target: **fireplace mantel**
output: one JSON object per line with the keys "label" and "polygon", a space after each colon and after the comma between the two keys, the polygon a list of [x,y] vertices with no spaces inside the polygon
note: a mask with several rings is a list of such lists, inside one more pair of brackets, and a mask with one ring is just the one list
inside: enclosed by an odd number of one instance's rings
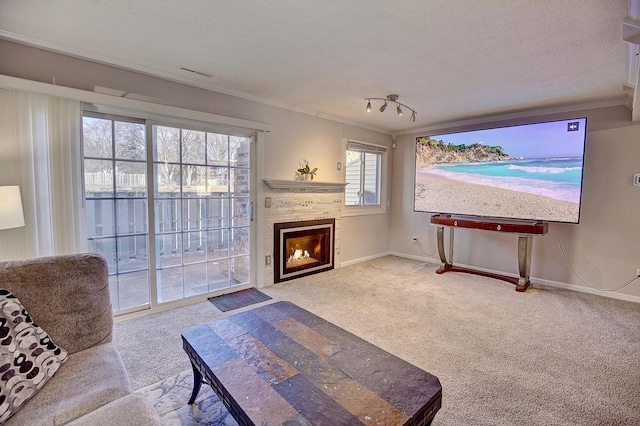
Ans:
{"label": "fireplace mantel", "polygon": [[263,179],[264,183],[268,185],[272,189],[283,189],[306,190],[314,190],[337,191],[342,191],[347,184],[347,183],[322,182],[306,181]]}

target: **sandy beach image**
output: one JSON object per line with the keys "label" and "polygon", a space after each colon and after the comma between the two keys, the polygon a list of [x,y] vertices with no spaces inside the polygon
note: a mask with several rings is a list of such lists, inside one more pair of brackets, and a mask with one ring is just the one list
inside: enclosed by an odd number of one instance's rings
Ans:
{"label": "sandy beach image", "polygon": [[493,216],[497,211],[506,213],[500,217],[511,218],[552,218],[556,221],[563,222],[577,222],[579,215],[579,204],[540,195],[453,180],[422,172],[416,173],[415,200],[415,210],[437,213],[466,212],[471,215],[486,216]]}

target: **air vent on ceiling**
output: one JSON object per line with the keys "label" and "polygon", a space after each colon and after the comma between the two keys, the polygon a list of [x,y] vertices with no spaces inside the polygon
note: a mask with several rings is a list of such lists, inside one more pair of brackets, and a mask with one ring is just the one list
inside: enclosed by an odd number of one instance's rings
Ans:
{"label": "air vent on ceiling", "polygon": [[212,74],[206,73],[201,71],[195,70],[191,68],[183,66],[182,66],[177,67],[181,70],[194,74],[204,77],[209,78],[214,78],[214,75]]}

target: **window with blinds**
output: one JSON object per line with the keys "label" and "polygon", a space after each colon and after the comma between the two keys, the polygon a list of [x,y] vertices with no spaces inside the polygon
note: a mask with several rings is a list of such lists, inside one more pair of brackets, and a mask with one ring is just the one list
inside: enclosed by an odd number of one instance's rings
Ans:
{"label": "window with blinds", "polygon": [[[383,146],[371,144],[359,141],[347,140],[345,147],[345,181],[347,184],[345,190],[345,203],[346,207],[360,207],[361,209],[367,209],[370,213],[372,208],[376,208],[384,210],[385,204],[383,186],[383,166],[386,162],[387,148]],[[349,209],[353,211],[357,209]]]}

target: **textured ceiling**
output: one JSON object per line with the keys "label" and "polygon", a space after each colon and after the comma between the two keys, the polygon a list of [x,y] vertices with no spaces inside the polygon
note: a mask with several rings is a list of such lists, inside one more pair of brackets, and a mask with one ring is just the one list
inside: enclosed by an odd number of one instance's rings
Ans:
{"label": "textured ceiling", "polygon": [[[623,85],[627,80],[627,43],[622,40],[622,20],[627,16],[628,0],[423,0],[391,2],[384,0],[333,0],[311,1],[287,0],[254,1],[188,0],[59,0],[0,0],[0,37],[26,43],[233,94],[398,133],[443,122],[487,115],[594,101],[605,101],[624,98]],[[400,96],[399,101],[418,111],[416,123],[409,123],[409,112],[398,118],[393,107],[381,113],[376,109],[382,104],[373,102],[373,112],[365,113],[366,97],[385,97],[393,92]],[[180,65],[215,76],[211,79],[182,71]]]}

